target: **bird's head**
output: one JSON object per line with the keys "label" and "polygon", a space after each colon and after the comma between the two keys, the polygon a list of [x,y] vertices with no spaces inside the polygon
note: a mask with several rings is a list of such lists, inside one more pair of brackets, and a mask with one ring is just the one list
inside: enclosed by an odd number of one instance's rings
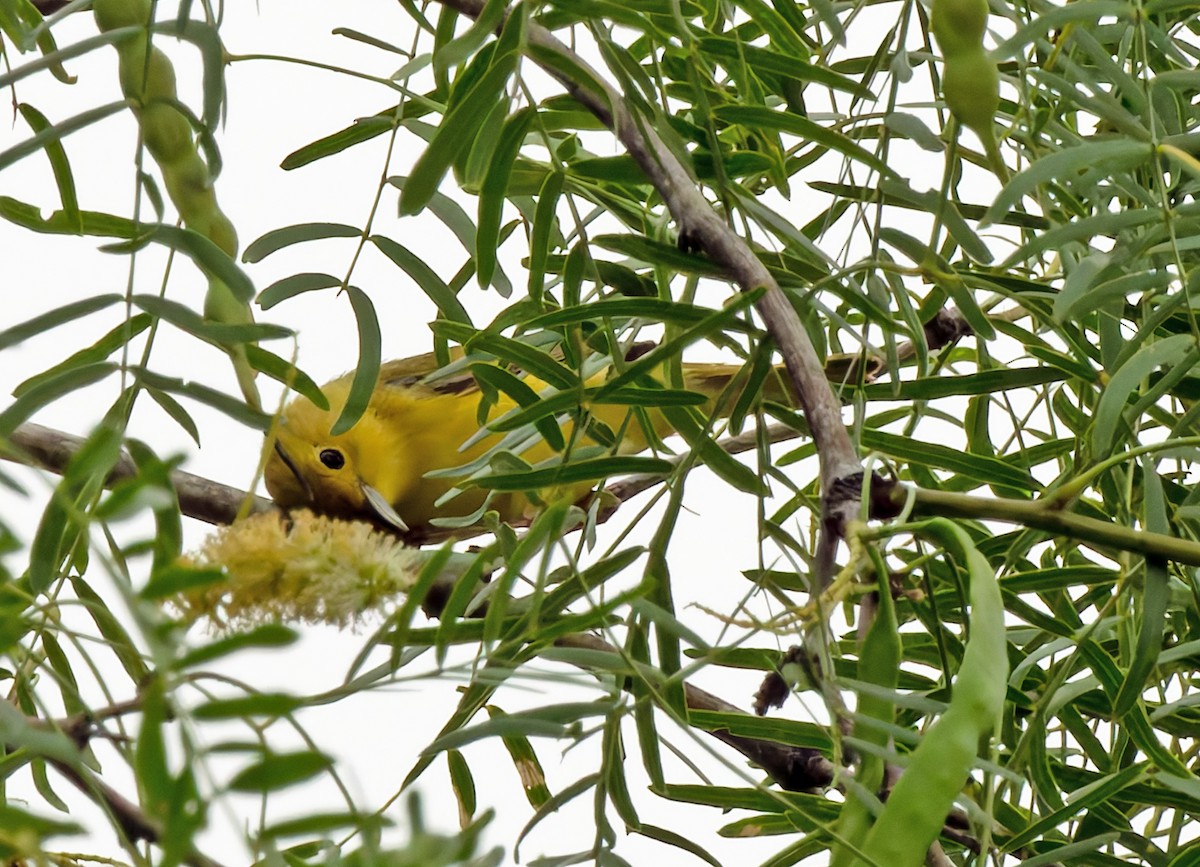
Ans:
{"label": "bird's head", "polygon": [[264,480],[271,497],[282,507],[306,506],[320,513],[349,517],[377,518],[401,530],[409,530],[387,498],[363,472],[364,443],[371,443],[371,429],[376,422],[370,412],[351,430],[335,435],[330,430],[341,408],[322,410],[301,396],[288,406],[281,418],[274,447],[264,468]]}

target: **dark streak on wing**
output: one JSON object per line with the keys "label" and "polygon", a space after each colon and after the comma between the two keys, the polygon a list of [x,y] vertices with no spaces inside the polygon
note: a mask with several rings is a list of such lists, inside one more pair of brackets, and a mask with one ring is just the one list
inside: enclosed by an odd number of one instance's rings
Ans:
{"label": "dark streak on wing", "polygon": [[463,394],[478,391],[478,383],[468,370],[443,377],[431,382],[426,378],[438,368],[435,355],[431,352],[420,355],[385,363],[381,368],[380,379],[381,384],[391,387],[412,390],[418,393],[424,392],[430,396]]}
{"label": "dark streak on wing", "polygon": [[464,394],[479,391],[479,386],[474,376],[468,372],[463,372],[431,383],[427,383],[427,387],[439,394]]}
{"label": "dark streak on wing", "polygon": [[633,362],[657,348],[660,344],[655,341],[640,341],[635,343],[627,350],[624,361],[628,362]]}

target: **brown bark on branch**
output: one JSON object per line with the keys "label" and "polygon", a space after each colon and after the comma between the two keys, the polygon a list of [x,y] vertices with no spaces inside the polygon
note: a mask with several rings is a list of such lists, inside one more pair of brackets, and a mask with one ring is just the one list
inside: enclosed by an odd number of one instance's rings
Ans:
{"label": "brown bark on branch", "polygon": [[[277,508],[271,501],[197,475],[176,470],[169,476],[178,496],[182,514],[212,524],[227,524],[233,521],[246,497],[252,497],[250,512],[261,512]],[[27,423],[18,427],[8,440],[12,448],[0,447],[0,458],[33,465],[60,475],[84,442],[83,438],[37,424]],[[110,486],[118,481],[136,476],[138,470],[132,459],[123,453],[105,483]]]}
{"label": "brown bark on branch", "polygon": [[[833,558],[843,522],[858,514],[858,496],[835,501],[830,495],[837,481],[863,471],[857,453],[842,419],[841,405],[824,375],[824,367],[788,298],[745,240],[721,218],[701,192],[694,178],[650,125],[630,112],[627,100],[594,68],[546,29],[531,23],[526,32],[531,57],[613,132],[656,189],[679,226],[680,239],[689,247],[700,250],[724,269],[728,277],[744,291],[765,290],[755,306],[784,361],[815,442],[820,462],[823,512],[815,571],[819,582],[832,574]],[[484,6],[483,0],[438,0],[471,18],[477,18]]]}

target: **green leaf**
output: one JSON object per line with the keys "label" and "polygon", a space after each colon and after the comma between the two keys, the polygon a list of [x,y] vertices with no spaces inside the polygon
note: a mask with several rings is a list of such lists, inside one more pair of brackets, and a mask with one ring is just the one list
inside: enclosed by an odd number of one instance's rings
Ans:
{"label": "green leaf", "polygon": [[444,74],[446,70],[462,64],[492,35],[503,22],[507,4],[505,0],[487,0],[470,25],[462,34],[437,49],[433,58],[435,66]]}
{"label": "green leaf", "polygon": [[919,466],[937,468],[952,471],[983,484],[1007,487],[1020,491],[1037,491],[1042,487],[1026,470],[1013,466],[1002,459],[985,455],[972,454],[961,450],[873,429],[864,429],[862,433],[862,444],[866,447]]}
{"label": "green leaf", "polygon": [[331,758],[322,753],[310,750],[281,754],[266,754],[259,761],[244,768],[233,776],[229,783],[229,789],[235,791],[261,793],[277,790],[298,784],[330,770],[334,764]]}
{"label": "green leaf", "polygon": [[233,293],[237,301],[248,305],[255,296],[254,284],[248,276],[227,253],[206,237],[193,230],[162,224],[144,226],[138,237],[129,241],[103,246],[102,250],[115,253],[133,253],[151,243],[159,243],[189,258],[205,273],[224,283]]}
{"label": "green leaf", "polygon": [[[389,132],[395,127],[397,108],[391,107],[373,116],[357,119],[351,126],[302,147],[291,153],[281,162],[280,167],[287,171],[293,170],[341,152]],[[413,117],[414,113],[406,112],[406,116]]]}
{"label": "green leaf", "polygon": [[223,413],[253,429],[265,432],[270,428],[271,416],[249,405],[242,399],[225,393],[199,383],[162,375],[146,369],[139,369],[138,376],[147,385],[172,393],[192,398]]}
{"label": "green leaf", "polygon": [[1142,381],[1161,366],[1176,366],[1190,352],[1195,343],[1193,336],[1179,334],[1144,345],[1114,373],[1101,395],[1095,410],[1091,440],[1092,455],[1103,458],[1110,453],[1129,398],[1139,390]]}
{"label": "green leaf", "polygon": [[367,295],[355,286],[348,286],[346,290],[358,325],[359,341],[359,358],[345,405],[331,429],[331,435],[338,436],[351,428],[367,409],[378,380],[381,364],[381,332],[374,306]]}
{"label": "green leaf", "polygon": [[267,287],[259,294],[257,302],[263,310],[268,310],[283,301],[300,294],[311,291],[341,286],[343,281],[331,275],[322,273],[300,273],[278,280]]}
{"label": "green leaf", "polygon": [[156,570],[138,594],[143,599],[150,601],[165,599],[190,590],[224,581],[226,577],[224,572],[217,568],[203,569],[181,564],[172,565]]}
{"label": "green leaf", "polygon": [[592,239],[592,243],[602,248],[637,259],[650,265],[657,265],[682,273],[710,277],[725,277],[724,268],[709,260],[680,250],[677,246],[656,241],[641,236],[629,235],[601,235]]}
{"label": "green leaf", "polygon": [[192,718],[199,720],[212,720],[253,717],[251,716],[276,717],[287,716],[304,705],[304,700],[296,696],[279,693],[260,693],[228,699],[214,699],[199,705],[191,710]]}
{"label": "green leaf", "polygon": [[[1122,718],[1142,696],[1151,680],[1150,676],[1164,646],[1167,608],[1170,601],[1170,576],[1166,561],[1148,556],[1145,560],[1144,585],[1135,600],[1140,599],[1140,621],[1137,632],[1137,638],[1124,680],[1113,702],[1113,717]],[[1154,461],[1145,456],[1143,464],[1144,525],[1148,531],[1166,534],[1170,532],[1162,480],[1159,475]]]}
{"label": "green leaf", "polygon": [[7,439],[17,427],[44,406],[70,393],[100,381],[119,369],[115,363],[97,362],[64,369],[22,391],[19,397],[0,413],[0,440]]}
{"label": "green leaf", "polygon": [[886,176],[898,178],[898,174],[887,163],[846,136],[800,115],[785,111],[777,111],[763,107],[744,105],[719,106],[713,113],[716,118],[727,123],[741,125],[751,130],[771,130],[801,137],[805,142],[812,142],[861,162]]}
{"label": "green leaf", "polygon": [[497,716],[472,726],[445,733],[436,739],[423,751],[425,755],[432,755],[448,749],[454,749],[491,737],[516,735],[521,736],[564,738],[570,736],[573,724],[589,717],[606,715],[611,709],[611,703],[606,701],[553,704],[525,711]]}
{"label": "green leaf", "polygon": [[669,461],[657,458],[632,456],[615,456],[576,461],[563,465],[528,470],[524,472],[492,474],[473,478],[471,483],[491,490],[504,491],[521,491],[563,485],[571,485],[586,481],[593,481],[615,475],[635,474],[666,475],[672,471],[674,465]]}
{"label": "green leaf", "polygon": [[557,214],[557,208],[565,181],[563,172],[548,172],[538,191],[537,202],[529,244],[529,275],[527,285],[530,296],[540,301],[544,291],[544,280],[547,262],[552,246],[556,247],[560,241]]}
{"label": "green leaf", "polygon": [[[98,122],[126,108],[126,102],[122,100],[84,111],[61,123],[44,128],[32,137],[0,153],[0,172],[27,156],[39,150],[61,145],[61,140],[74,132]],[[69,215],[63,218],[70,224]],[[0,76],[2,80],[9,76]]]}
{"label": "green leaf", "polygon": [[526,342],[486,332],[480,332],[469,340],[466,348],[472,352],[484,352],[495,356],[506,363],[513,364],[530,373],[559,389],[572,389],[580,386],[580,377],[578,373],[560,362],[550,354]]}
{"label": "green leaf", "polygon": [[0,331],[0,350],[6,349],[37,335],[66,323],[106,308],[124,300],[121,295],[107,294],[88,297],[62,306]]}
{"label": "green leaf", "polygon": [[[526,408],[537,405],[540,400],[539,395],[526,383],[505,369],[492,364],[472,364],[471,369],[476,379],[482,385],[505,393],[521,406]],[[566,446],[561,429],[553,418],[543,416],[535,421],[538,431],[554,451],[561,451]]]}
{"label": "green leaf", "polygon": [[1099,167],[1108,175],[1135,168],[1147,162],[1153,156],[1153,146],[1149,143],[1122,138],[1081,144],[1046,155],[1034,162],[1029,168],[1012,178],[1003,188],[984,216],[984,223],[996,223],[1009,211],[1015,209],[1023,197],[1033,192],[1039,185],[1082,171]]}
{"label": "green leaf", "polygon": [[926,377],[894,383],[876,383],[863,387],[862,392],[866,400],[930,400],[947,397],[997,394],[1023,388],[1032,388],[1064,380],[1069,377],[1060,369],[1039,366],[1035,367],[1013,367],[997,368],[959,376],[940,376]]}
{"label": "green leaf", "polygon": [[273,253],[288,246],[328,238],[362,237],[362,230],[349,225],[337,223],[303,223],[289,226],[267,232],[247,246],[242,256],[242,261],[246,263],[256,263]]}
{"label": "green leaf", "polygon": [[[499,140],[493,152],[479,196],[478,223],[476,234],[476,280],[482,288],[491,283],[496,264],[496,254],[499,243],[499,232],[503,206],[513,165],[536,113],[532,107],[525,107],[507,118],[500,132]],[[488,7],[495,6],[503,9],[500,0],[489,0]]]}
{"label": "green leaf", "polygon": [[290,338],[294,333],[288,328],[267,323],[225,324],[208,320],[183,304],[159,296],[138,294],[131,297],[133,304],[155,317],[199,338],[220,345],[240,344],[263,340]]}
{"label": "green leaf", "polygon": [[680,434],[690,447],[698,453],[702,462],[720,478],[741,491],[759,496],[765,495],[769,490],[759,474],[742,463],[719,447],[707,430],[702,428],[688,410],[677,407],[663,406],[662,412],[676,432]]}
{"label": "green leaf", "polygon": [[242,650],[254,648],[281,648],[289,646],[299,640],[299,634],[294,630],[281,624],[267,624],[252,629],[248,632],[232,635],[226,638],[221,638],[199,647],[181,657],[175,664],[175,668],[181,671],[201,665]]}
{"label": "green leaf", "polygon": [[470,326],[472,323],[469,315],[459,300],[455,291],[450,288],[424,260],[406,247],[391,239],[381,235],[372,235],[369,240],[383,253],[411,277],[436,306],[442,318]]}
{"label": "green leaf", "polygon": [[45,234],[81,234],[89,236],[115,237],[128,239],[136,237],[141,227],[132,220],[100,212],[80,211],[80,230],[70,216],[61,210],[53,212],[49,218],[42,218],[40,208],[7,196],[0,196],[0,217],[29,230]]}
{"label": "green leaf", "polygon": [[1146,763],[1137,763],[1124,768],[1117,773],[1100,778],[1094,783],[1071,793],[1066,806],[1043,815],[1005,841],[1002,851],[1009,852],[1025,847],[1062,825],[1069,819],[1091,808],[1107,803],[1112,797],[1143,780],[1147,775]]}
{"label": "green leaf", "polygon": [[851,93],[861,98],[871,98],[873,94],[870,89],[824,64],[813,64],[799,55],[758,46],[736,39],[714,35],[710,32],[698,32],[695,43],[701,55],[718,60],[732,72],[736,72],[742,64],[757,73],[768,73],[802,81],[810,81],[835,89]]}
{"label": "green leaf", "polygon": [[315,381],[291,362],[260,347],[252,344],[245,347],[247,358],[252,368],[285,385],[305,397],[322,410],[329,410],[329,402]]}
{"label": "green leaf", "polygon": [[443,120],[423,153],[418,159],[401,193],[400,202],[400,215],[411,215],[419,212],[429,203],[450,165],[462,150],[473,138],[473,132],[491,104],[502,97],[503,88],[516,67],[518,58],[513,53],[494,58],[492,65],[456,103]]}
{"label": "green leaf", "polygon": [[[73,175],[65,149],[60,140],[55,139],[46,142],[45,148],[59,191],[65,223],[74,228],[78,233],[82,233],[83,225]],[[42,113],[28,103],[21,103],[18,107],[22,116],[34,132],[39,134],[47,132],[52,126]]]}
{"label": "green leaf", "polygon": [[73,822],[66,822],[42,817],[8,804],[2,804],[0,808],[0,827],[4,827],[6,836],[24,841],[41,841],[53,836],[81,834],[85,832],[81,826]]}

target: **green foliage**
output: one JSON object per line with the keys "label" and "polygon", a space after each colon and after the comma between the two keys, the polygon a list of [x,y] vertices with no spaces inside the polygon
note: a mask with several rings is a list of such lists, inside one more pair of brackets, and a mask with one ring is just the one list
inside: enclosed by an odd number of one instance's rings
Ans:
{"label": "green foliage", "polygon": [[[24,131],[0,151],[0,174],[45,170],[37,201],[0,195],[5,237],[49,239],[65,257],[96,248],[131,258],[128,285],[82,285],[68,302],[16,314],[0,328],[0,369],[15,370],[24,344],[58,338],[62,354],[42,370],[23,369],[0,413],[0,456],[56,465],[54,484],[28,490],[0,470],[10,513],[0,514],[0,789],[0,858],[33,862],[53,857],[76,826],[75,787],[100,805],[112,828],[87,828],[98,853],[141,863],[208,863],[204,833],[228,811],[246,815],[242,854],[263,864],[492,865],[507,856],[481,848],[481,834],[519,858],[531,832],[587,801],[593,836],[539,862],[621,864],[632,834],[708,863],[917,864],[934,840],[944,864],[1182,865],[1196,863],[1200,537],[1197,274],[1200,257],[1200,89],[1193,8],[1176,2],[991,4],[962,0],[856,6],[739,0],[477,4],[402,4],[411,33],[342,29],[386,108],[356,120],[334,99],[308,105],[328,131],[302,145],[264,126],[273,156],[304,197],[306,172],[377,160],[362,224],[333,213],[301,222],[282,201],[265,204],[270,229],[236,256],[239,216],[219,209],[221,110],[228,99],[226,71],[260,59],[229,55],[209,4],[95,0],[98,28],[62,44],[30,0],[0,0],[3,74]],[[126,426],[147,397],[185,437],[200,443],[212,408],[238,425],[251,464],[274,421],[247,385],[254,370],[320,403],[317,381],[260,343],[293,338],[292,329],[248,317],[249,299],[272,317],[311,303],[351,317],[357,363],[339,431],[363,416],[395,324],[379,312],[396,292],[435,308],[431,342],[445,380],[474,371],[495,447],[476,461],[437,469],[464,490],[517,491],[585,481],[611,492],[580,504],[550,503],[525,527],[503,526],[488,508],[440,527],[432,540],[486,538],[433,554],[375,633],[336,635],[358,655],[335,688],[257,680],[256,655],[292,646],[299,633],[280,623],[217,636],[187,631],[163,600],[220,576],[181,562],[185,514],[163,443],[132,440]],[[734,286],[717,232],[740,235],[784,294],[796,327],[821,357],[855,447],[877,475],[839,479],[877,509],[849,528],[835,575],[821,575],[821,447],[776,357],[775,326],[755,308],[767,286]],[[755,513],[751,552],[732,574],[689,574],[678,529],[700,472],[721,484],[721,507]],[[393,688],[390,799],[346,785],[383,762],[310,734],[312,714]],[[71,136],[129,112],[137,126],[136,204],[96,206]],[[31,104],[25,90],[92,53],[118,62],[93,105]],[[103,390],[107,403],[57,464],[28,422]],[[159,345],[161,331],[235,357],[244,398],[203,369],[182,378]],[[728,425],[686,388],[678,363],[720,356],[740,368],[723,397]],[[691,689],[720,670],[748,696],[766,674],[783,707],[755,717]],[[668,166],[687,172],[718,216],[716,229],[678,210]],[[618,444],[661,412],[680,435],[634,456]],[[487,826],[495,780],[506,777],[525,828]],[[433,696],[454,704],[419,743],[404,726]],[[409,784],[458,808],[429,831]],[[613,116],[658,145],[614,153]],[[688,606],[699,583],[725,591],[719,612]],[[207,304],[167,280],[171,269],[201,276]],[[199,95],[175,83],[184,57],[200,60]],[[285,819],[274,806],[294,792],[319,792]],[[601,425],[587,409],[625,407],[624,425]],[[556,457],[532,466],[521,452],[542,439]],[[565,749],[591,763],[573,777],[556,760]],[[656,496],[626,503],[608,528],[613,501],[652,487]],[[687,817],[668,827],[653,824],[667,803]],[[415,224],[453,239],[435,252]],[[386,267],[387,284],[363,274],[370,257]],[[327,256],[320,266],[291,266],[295,253]],[[298,341],[329,341],[325,319]],[[487,414],[502,394],[519,407]]]}

